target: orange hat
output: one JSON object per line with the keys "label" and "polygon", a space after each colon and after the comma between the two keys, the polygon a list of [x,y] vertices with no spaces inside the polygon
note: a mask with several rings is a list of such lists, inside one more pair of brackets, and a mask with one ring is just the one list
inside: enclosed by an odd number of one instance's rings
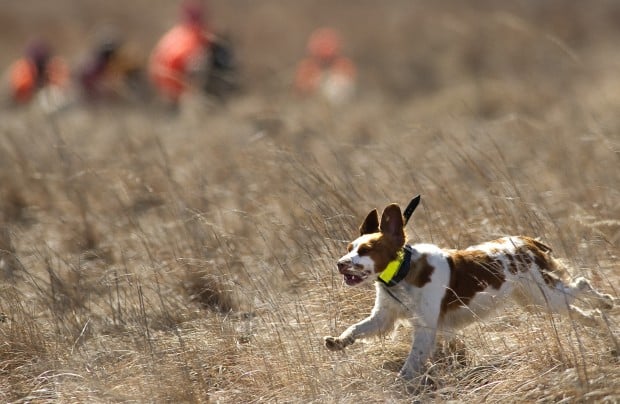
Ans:
{"label": "orange hat", "polygon": [[337,31],[331,28],[319,28],[312,33],[309,39],[307,48],[310,55],[319,59],[326,60],[332,59],[340,53],[341,45],[341,38]]}

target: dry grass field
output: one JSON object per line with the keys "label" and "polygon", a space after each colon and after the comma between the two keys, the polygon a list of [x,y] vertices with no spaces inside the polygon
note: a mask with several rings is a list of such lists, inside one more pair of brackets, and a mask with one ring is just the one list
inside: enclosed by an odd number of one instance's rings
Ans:
{"label": "dry grass field", "polygon": [[[538,236],[572,267],[572,274],[588,276],[599,290],[620,297],[620,6],[614,1],[564,1],[470,2],[354,1],[212,0],[213,23],[233,35],[242,66],[243,92],[225,104],[193,99],[176,115],[141,105],[78,106],[52,114],[38,106],[0,111],[0,308],[0,402],[412,402],[618,402],[620,398],[620,308],[607,312],[598,330],[541,311],[531,314],[509,306],[496,317],[464,329],[460,338],[467,348],[464,364],[441,352],[428,365],[436,387],[410,392],[395,377],[409,350],[411,329],[402,327],[390,338],[352,346],[342,354],[326,351],[321,337],[337,333],[368,314],[374,299],[373,289],[346,289],[334,267],[367,211],[422,194],[422,204],[407,227],[410,240],[457,248],[509,234]],[[0,12],[0,61],[4,65],[18,55],[24,36],[36,28],[57,39],[57,49],[70,57],[85,49],[83,39],[97,18],[114,21],[147,50],[174,19],[175,1],[26,1],[4,3]],[[346,39],[346,53],[358,62],[360,86],[356,100],[335,109],[318,100],[299,100],[290,93],[290,82],[308,32],[321,23],[338,27]]]}

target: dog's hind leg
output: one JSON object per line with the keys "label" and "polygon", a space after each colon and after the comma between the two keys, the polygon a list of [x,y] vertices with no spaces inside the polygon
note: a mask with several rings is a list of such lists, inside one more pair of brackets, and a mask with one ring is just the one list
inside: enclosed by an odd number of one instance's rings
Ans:
{"label": "dog's hind leg", "polygon": [[596,307],[603,310],[610,310],[614,305],[614,298],[609,294],[605,294],[598,291],[592,287],[590,283],[586,278],[582,277],[577,277],[570,285],[571,290],[577,290],[581,293],[591,298],[594,305]]}
{"label": "dog's hind leg", "polygon": [[575,300],[585,297],[591,298],[596,308],[608,309],[613,306],[613,299],[610,295],[601,293],[592,288],[591,284],[586,278],[580,277],[569,283],[558,280],[551,286],[541,278],[535,276],[521,279],[522,283],[521,287],[515,290],[520,298],[515,299],[526,308],[531,304],[547,308],[551,312],[570,316],[572,318],[581,322],[586,325],[594,327],[600,325],[600,312],[598,309],[592,310],[585,310],[574,305]]}

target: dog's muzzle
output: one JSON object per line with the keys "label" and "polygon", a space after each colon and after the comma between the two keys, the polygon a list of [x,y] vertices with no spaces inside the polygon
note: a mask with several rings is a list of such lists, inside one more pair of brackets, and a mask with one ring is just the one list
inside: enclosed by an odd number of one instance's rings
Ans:
{"label": "dog's muzzle", "polygon": [[350,261],[337,261],[337,266],[339,273],[343,275],[345,284],[349,286],[354,286],[359,284],[365,280],[368,275],[359,270],[363,270],[363,266],[355,265]]}

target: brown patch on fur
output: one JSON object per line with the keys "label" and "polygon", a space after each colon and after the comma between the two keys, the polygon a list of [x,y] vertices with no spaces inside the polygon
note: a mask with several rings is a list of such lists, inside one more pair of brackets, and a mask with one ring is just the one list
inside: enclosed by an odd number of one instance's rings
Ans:
{"label": "brown patch on fur", "polygon": [[404,220],[400,208],[397,204],[389,204],[384,210],[381,215],[380,230],[383,235],[391,238],[393,243],[399,244],[399,248],[403,246],[406,239],[406,235],[404,229]]}
{"label": "brown patch on fur", "polygon": [[535,246],[537,249],[545,253],[550,253],[553,251],[550,247],[543,243],[533,238],[525,236],[520,237],[526,244]]}
{"label": "brown patch on fur", "polygon": [[[505,256],[508,262],[508,269],[510,273],[515,274],[519,272],[527,272],[534,263],[539,269],[544,281],[547,285],[552,287],[556,285],[558,281],[567,281],[569,278],[567,273],[563,267],[554,259],[551,256],[552,249],[544,243],[530,237],[524,236],[519,236],[524,245],[515,248],[514,254],[506,254]],[[509,242],[509,238],[492,241],[496,243],[504,243]]]}
{"label": "brown patch on fur", "polygon": [[517,274],[517,272],[526,270],[529,265],[530,264],[525,261],[529,259],[529,257],[527,254],[523,255],[518,253],[512,254],[507,254],[506,256],[508,263],[508,269],[511,274]]}
{"label": "brown patch on fur", "polygon": [[516,254],[519,256],[525,256],[527,261],[529,264],[533,263],[537,265],[545,283],[553,288],[559,281],[567,281],[569,278],[568,274],[564,268],[551,256],[551,248],[539,241],[532,238],[523,236],[521,238],[525,245],[517,249]]}
{"label": "brown patch on fur", "polygon": [[375,272],[379,273],[385,269],[391,260],[396,260],[398,252],[402,247],[398,242],[394,242],[394,238],[386,236],[381,233],[377,233],[376,237],[363,244],[358,247],[358,253],[363,256],[369,256],[374,261],[375,267]]}
{"label": "brown patch on fur", "polygon": [[[397,204],[391,204],[386,207],[382,213],[380,222],[377,226],[378,213],[374,210],[370,212],[360,227],[360,233],[372,232],[377,234],[369,240],[358,247],[358,254],[362,256],[368,256],[374,261],[376,274],[382,272],[392,260],[396,259],[399,251],[403,246],[406,239],[406,235],[403,226],[404,222],[400,208]],[[380,234],[375,232],[380,230]]]}
{"label": "brown patch on fur", "polygon": [[433,273],[435,268],[428,263],[427,255],[423,254],[420,258],[414,261],[412,259],[410,270],[406,277],[405,277],[404,281],[412,285],[420,288],[431,281],[431,277]]}
{"label": "brown patch on fur", "polygon": [[495,289],[499,289],[505,280],[502,263],[494,259],[484,252],[475,250],[464,250],[452,252],[447,258],[450,268],[450,280],[449,287],[441,303],[441,315],[445,314],[448,310],[453,310],[468,304],[475,295],[490,286]]}
{"label": "brown patch on fur", "polygon": [[359,229],[360,235],[368,234],[372,233],[379,232],[379,219],[377,209],[373,209],[367,216],[362,224]]}
{"label": "brown patch on fur", "polygon": [[505,238],[501,238],[493,240],[487,242],[489,243],[500,244],[504,244],[509,242],[510,241]]}

